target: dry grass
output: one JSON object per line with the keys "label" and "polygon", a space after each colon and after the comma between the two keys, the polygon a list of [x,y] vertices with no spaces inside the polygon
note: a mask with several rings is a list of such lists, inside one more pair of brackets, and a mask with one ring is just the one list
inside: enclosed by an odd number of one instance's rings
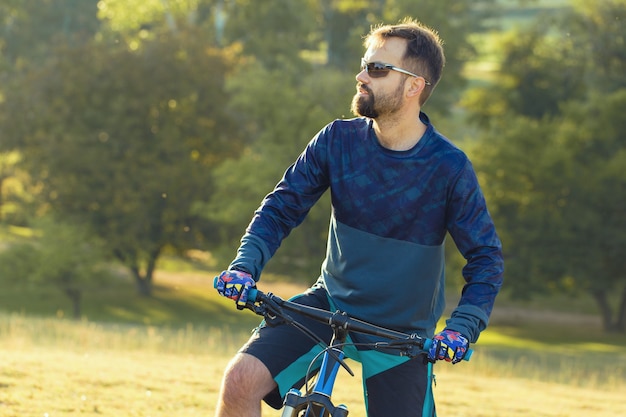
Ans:
{"label": "dry grass", "polygon": [[[15,314],[0,314],[0,417],[123,416],[162,417],[169,416],[209,416],[213,414],[222,373],[229,358],[248,336],[247,326],[201,326],[197,324],[171,328],[146,324],[103,324],[86,321],[78,322],[57,318],[36,318]],[[505,416],[562,417],[626,416],[623,394],[626,390],[626,352],[624,338],[607,339],[592,327],[569,329],[564,321],[554,327],[546,326],[544,314],[542,322],[525,329],[522,320],[529,315],[513,311],[514,317],[500,317],[501,324],[486,330],[471,361],[457,365],[438,364],[436,370],[438,384],[435,393],[439,416]],[[229,302],[214,295],[205,276],[171,276],[162,274],[159,281],[176,290],[178,296],[202,305],[201,315],[213,323],[252,322],[257,318],[238,316]],[[348,404],[351,417],[365,417],[359,365],[350,362],[358,377],[340,373],[333,396],[335,402]],[[263,289],[285,297],[298,292],[301,288],[265,283]],[[280,415],[277,411],[265,408],[265,416]]]}
{"label": "dry grass", "polygon": [[[171,330],[147,326],[104,326],[86,322],[77,323],[56,319],[29,319],[15,315],[0,317],[0,417],[51,417],[77,415],[92,416],[138,416],[151,417],[212,415],[222,372],[229,357],[246,335],[230,335],[219,329],[193,329]],[[492,361],[486,348],[477,353],[471,362],[458,365],[439,364],[436,371],[438,383],[435,392],[440,416],[489,416],[582,417],[626,414],[623,398],[626,382],[616,373],[607,380],[593,379],[592,384],[546,382],[541,380],[541,366],[530,361],[511,363]],[[360,377],[351,378],[345,373],[340,375],[334,395],[335,401],[347,404],[353,417],[364,417]],[[267,409],[266,415],[279,415],[276,411]],[[353,369],[358,373],[359,365],[352,363]]]}
{"label": "dry grass", "polygon": [[50,417],[75,415],[96,416],[189,416],[206,415],[216,395],[217,384],[213,382],[218,380],[220,367],[225,361],[220,362],[208,356],[182,355],[148,352],[88,351],[73,351],[66,349],[33,347],[22,351],[0,350],[4,362],[0,374],[0,415],[7,417],[45,416]]}
{"label": "dry grass", "polygon": [[583,388],[567,385],[535,381],[524,378],[503,377],[472,373],[470,368],[460,373],[449,370],[440,370],[438,379],[439,383],[436,393],[436,400],[439,416],[454,416],[491,417],[495,416],[518,417],[526,416],[541,417],[564,417],[617,416],[626,415],[626,406],[623,400],[624,386],[609,390],[605,389]]}

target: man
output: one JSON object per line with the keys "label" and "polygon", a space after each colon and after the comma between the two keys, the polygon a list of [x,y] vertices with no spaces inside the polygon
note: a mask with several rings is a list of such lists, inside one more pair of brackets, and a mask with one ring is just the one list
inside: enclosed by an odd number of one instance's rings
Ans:
{"label": "man", "polygon": [[[218,278],[218,291],[241,305],[246,301],[247,289],[255,285],[263,268],[290,231],[299,224],[326,189],[331,191],[332,209],[326,258],[316,285],[294,300],[320,308],[345,310],[349,315],[389,328],[432,338],[444,306],[444,238],[448,231],[468,263],[462,271],[466,282],[460,301],[428,354],[430,361],[443,360],[457,363],[486,326],[502,281],[503,265],[500,243],[471,164],[463,152],[437,132],[421,108],[440,79],[445,60],[439,36],[416,21],[406,21],[398,25],[377,27],[368,35],[351,110],[358,118],[333,121],[318,133],[257,210],[245,234],[235,260]],[[216,416],[259,416],[261,400],[279,409],[287,390],[301,384],[315,343],[288,324],[271,327],[262,325],[231,362],[224,376]],[[432,407],[426,397],[432,365],[419,358],[411,360],[391,354],[359,348],[351,355],[362,363],[366,389],[366,406],[369,416],[422,416],[424,407]],[[310,326],[328,340],[331,332],[311,322]],[[368,341],[352,334],[353,342]]]}

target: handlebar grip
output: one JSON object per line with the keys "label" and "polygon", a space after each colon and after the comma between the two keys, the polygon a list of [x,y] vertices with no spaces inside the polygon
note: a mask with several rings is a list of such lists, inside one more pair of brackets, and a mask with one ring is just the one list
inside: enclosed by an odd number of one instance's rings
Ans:
{"label": "handlebar grip", "polygon": [[424,338],[424,343],[422,348],[424,352],[428,352],[432,346],[433,340],[429,338]]}
{"label": "handlebar grip", "polygon": [[[253,287],[248,289],[247,298],[247,302],[252,303],[256,302],[258,294],[259,291],[255,288]],[[220,278],[216,276],[215,278],[214,276],[213,287],[217,289],[219,279]]]}
{"label": "handlebar grip", "polygon": [[[423,350],[427,352],[430,348],[432,346],[433,340],[431,339],[426,339],[424,343]],[[469,361],[474,352],[472,348],[468,349],[464,357],[463,358],[464,361]]]}
{"label": "handlebar grip", "polygon": [[253,303],[257,301],[257,297],[259,292],[255,287],[252,287],[248,289],[247,296],[247,302],[249,303]]}

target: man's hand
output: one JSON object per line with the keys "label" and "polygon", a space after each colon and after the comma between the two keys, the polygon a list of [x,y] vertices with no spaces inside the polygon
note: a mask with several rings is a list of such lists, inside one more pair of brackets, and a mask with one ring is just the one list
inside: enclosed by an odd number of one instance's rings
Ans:
{"label": "man's hand", "polygon": [[428,358],[431,362],[435,362],[437,360],[444,360],[455,364],[461,361],[465,356],[469,347],[469,343],[467,339],[458,332],[450,330],[443,330],[434,337],[428,353]]}
{"label": "man's hand", "polygon": [[221,273],[217,279],[217,283],[216,288],[219,294],[235,301],[239,309],[243,308],[247,301],[247,297],[249,288],[255,287],[256,283],[250,274],[246,272],[235,270],[226,270]]}

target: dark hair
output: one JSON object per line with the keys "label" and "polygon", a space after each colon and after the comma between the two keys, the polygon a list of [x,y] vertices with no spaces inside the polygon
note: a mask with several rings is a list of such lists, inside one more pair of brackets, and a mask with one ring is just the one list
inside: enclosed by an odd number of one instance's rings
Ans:
{"label": "dark hair", "polygon": [[436,31],[412,19],[406,19],[400,23],[395,25],[381,25],[373,28],[366,38],[364,44],[367,48],[380,44],[389,38],[394,37],[402,38],[407,40],[407,47],[403,59],[403,64],[411,70],[427,79],[432,85],[426,85],[421,96],[421,104],[423,104],[430,96],[434,88],[440,80],[445,62],[445,58],[441,39]]}

